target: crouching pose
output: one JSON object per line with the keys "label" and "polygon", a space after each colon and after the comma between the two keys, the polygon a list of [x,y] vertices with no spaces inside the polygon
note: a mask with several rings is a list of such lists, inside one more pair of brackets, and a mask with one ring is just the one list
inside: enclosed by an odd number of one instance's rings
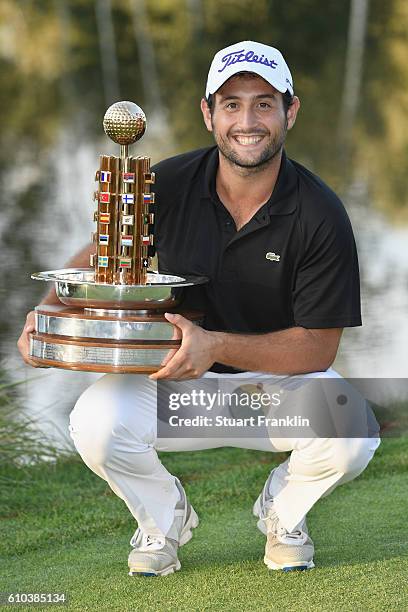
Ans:
{"label": "crouching pose", "polygon": [[[107,374],[83,393],[70,416],[70,433],[85,464],[106,482],[125,503],[138,524],[129,558],[130,575],[167,575],[180,568],[178,548],[188,542],[199,520],[176,476],[170,474],[158,458],[157,451],[185,451],[232,445],[272,452],[291,451],[290,457],[271,472],[253,507],[261,531],[267,536],[264,563],[272,570],[296,570],[313,568],[314,547],[306,523],[306,514],[319,499],[363,472],[378,446],[379,438],[332,438],[328,437],[162,438],[157,431],[157,380],[187,381],[210,378],[225,380],[259,379],[262,384],[299,375],[330,378],[340,377],[332,368],[344,327],[361,325],[358,263],[352,227],[340,199],[313,173],[287,157],[283,148],[287,132],[293,127],[300,105],[288,66],[278,49],[246,40],[219,51],[212,60],[201,108],[206,128],[214,135],[215,146],[183,154],[160,162],[155,168],[157,212],[155,229],[160,271],[165,273],[206,275],[211,281],[188,291],[182,307],[198,309],[206,314],[202,329],[179,315],[166,314],[182,341],[180,349],[170,352],[159,371],[151,376]],[[18,346],[27,359],[27,334],[32,328],[33,316],[30,312]],[[72,266],[86,267],[91,245],[70,262]],[[56,296],[50,293],[43,302],[52,303]]]}

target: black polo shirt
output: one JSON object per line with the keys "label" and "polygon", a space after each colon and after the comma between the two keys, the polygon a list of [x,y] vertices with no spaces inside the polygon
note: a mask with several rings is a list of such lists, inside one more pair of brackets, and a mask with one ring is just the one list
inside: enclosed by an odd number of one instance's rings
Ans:
{"label": "black polo shirt", "polygon": [[[340,200],[322,180],[301,165],[283,155],[277,181],[271,197],[237,233],[234,220],[217,195],[215,181],[219,161],[217,146],[172,157],[154,165],[156,202],[155,235],[160,273],[204,275],[210,279],[209,283],[187,290],[181,307],[202,310],[205,314],[204,328],[211,330],[244,333],[264,333],[297,326],[308,328],[331,328],[361,325],[359,273],[356,247],[349,218]],[[211,370],[221,372],[237,372],[233,368],[216,363]]]}

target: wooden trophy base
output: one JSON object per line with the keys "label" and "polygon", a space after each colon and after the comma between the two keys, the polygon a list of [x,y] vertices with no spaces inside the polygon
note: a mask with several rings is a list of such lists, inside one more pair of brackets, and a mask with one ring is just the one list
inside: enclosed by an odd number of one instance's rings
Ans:
{"label": "wooden trophy base", "polygon": [[[174,338],[174,326],[164,317],[164,313],[155,311],[107,310],[73,308],[61,305],[52,306],[44,305],[35,308],[35,332],[30,334],[30,359],[40,366],[105,373],[153,373],[159,370],[162,362],[170,350],[179,347],[182,341]],[[202,313],[190,311],[178,311],[179,314],[198,325],[203,318]]]}

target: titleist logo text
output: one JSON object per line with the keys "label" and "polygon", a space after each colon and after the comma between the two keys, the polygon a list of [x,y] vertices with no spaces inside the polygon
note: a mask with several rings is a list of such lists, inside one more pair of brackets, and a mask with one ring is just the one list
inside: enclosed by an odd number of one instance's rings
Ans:
{"label": "titleist logo text", "polygon": [[238,62],[250,62],[262,64],[271,68],[274,69],[276,68],[278,64],[275,60],[270,60],[263,55],[259,56],[252,51],[245,52],[244,48],[244,50],[236,51],[226,54],[221,60],[223,64],[222,68],[217,71],[222,72],[225,68]]}

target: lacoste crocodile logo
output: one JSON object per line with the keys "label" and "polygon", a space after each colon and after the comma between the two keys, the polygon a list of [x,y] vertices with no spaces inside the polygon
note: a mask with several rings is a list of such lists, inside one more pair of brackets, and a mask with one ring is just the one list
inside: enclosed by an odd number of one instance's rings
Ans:
{"label": "lacoste crocodile logo", "polygon": [[267,254],[266,252],[266,259],[271,261],[275,261],[279,262],[280,260],[280,255],[278,255],[272,252],[268,252]]}

